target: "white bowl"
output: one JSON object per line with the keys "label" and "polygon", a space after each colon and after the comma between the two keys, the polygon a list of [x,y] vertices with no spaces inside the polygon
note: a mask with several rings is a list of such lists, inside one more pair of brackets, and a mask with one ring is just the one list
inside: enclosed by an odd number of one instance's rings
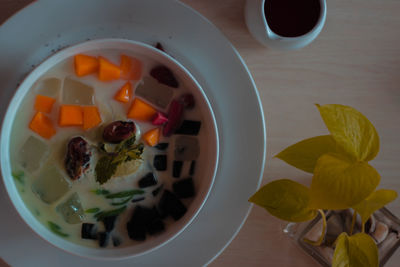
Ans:
{"label": "white bowl", "polygon": [[[206,201],[214,182],[219,156],[219,144],[216,121],[208,99],[199,84],[184,66],[168,55],[144,43],[121,39],[99,39],[75,45],[62,50],[47,59],[31,72],[20,85],[12,99],[7,110],[2,126],[0,143],[1,147],[0,157],[2,177],[9,196],[17,211],[29,227],[41,237],[53,245],[68,252],[85,257],[97,259],[118,259],[132,257],[147,253],[164,245],[180,234],[195,218]],[[25,205],[16,187],[12,174],[10,159],[10,140],[14,119],[25,95],[29,93],[32,86],[44,73],[63,60],[79,53],[87,53],[93,50],[101,50],[103,49],[113,49],[142,54],[155,60],[171,69],[178,78],[191,92],[197,100],[196,107],[201,109],[203,119],[202,126],[207,133],[208,141],[206,153],[201,153],[207,162],[207,166],[196,166],[197,176],[202,178],[195,180],[196,194],[185,215],[179,220],[168,226],[165,232],[158,236],[129,247],[108,249],[100,248],[91,248],[73,243],[54,234],[37,219]]]}

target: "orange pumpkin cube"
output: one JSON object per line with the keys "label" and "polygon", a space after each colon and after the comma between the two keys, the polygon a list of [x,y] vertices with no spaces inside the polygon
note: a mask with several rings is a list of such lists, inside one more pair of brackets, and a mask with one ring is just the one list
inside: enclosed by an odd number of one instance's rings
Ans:
{"label": "orange pumpkin cube", "polygon": [[95,106],[85,106],[81,109],[83,109],[83,129],[86,130],[90,129],[96,126],[102,122],[102,120],[99,112],[97,107]]}
{"label": "orange pumpkin cube", "polygon": [[121,55],[121,62],[120,66],[121,70],[121,77],[122,79],[131,80],[140,80],[140,79],[142,75],[142,62],[136,58],[130,57],[126,55]]}
{"label": "orange pumpkin cube", "polygon": [[155,128],[146,132],[142,137],[149,146],[154,146],[158,144],[159,142],[160,134],[160,130],[159,128]]}
{"label": "orange pumpkin cube", "polygon": [[61,105],[59,115],[59,122],[58,122],[60,126],[78,126],[83,125],[83,114],[82,109],[80,106],[72,105]]}
{"label": "orange pumpkin cube", "polygon": [[35,100],[34,109],[37,111],[46,113],[50,113],[52,109],[53,105],[56,101],[56,99],[46,96],[41,95],[37,95]]}
{"label": "orange pumpkin cube", "polygon": [[29,128],[44,138],[49,139],[56,133],[56,131],[51,120],[45,115],[41,112],[37,112],[34,116],[29,125]]}
{"label": "orange pumpkin cube", "polygon": [[144,121],[149,121],[153,119],[157,112],[157,110],[153,108],[153,107],[141,100],[137,98],[135,98],[128,112],[127,117],[133,119]]}
{"label": "orange pumpkin cube", "polygon": [[80,77],[97,72],[99,67],[99,62],[97,58],[96,57],[80,54],[74,56],[74,63],[75,71],[76,75]]}
{"label": "orange pumpkin cube", "polygon": [[119,79],[121,74],[121,70],[119,67],[108,60],[106,58],[100,57],[99,60],[99,69],[98,76],[99,80],[107,82],[108,81]]}
{"label": "orange pumpkin cube", "polygon": [[125,103],[129,102],[132,96],[132,87],[130,82],[126,82],[119,91],[115,94],[114,99],[120,102]]}

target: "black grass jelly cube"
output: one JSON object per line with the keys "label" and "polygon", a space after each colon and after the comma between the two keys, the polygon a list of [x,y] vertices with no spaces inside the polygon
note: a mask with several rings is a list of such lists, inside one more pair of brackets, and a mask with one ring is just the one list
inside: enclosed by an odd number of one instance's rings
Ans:
{"label": "black grass jelly cube", "polygon": [[98,234],[99,246],[102,247],[107,247],[110,238],[109,237],[109,233],[107,232],[99,232]]}
{"label": "black grass jelly cube", "polygon": [[160,193],[163,188],[163,184],[161,185],[152,191],[152,195],[155,197],[156,196]]}
{"label": "black grass jelly cube", "polygon": [[191,135],[198,135],[201,126],[201,122],[199,121],[188,120],[184,120],[181,125],[174,134]]}
{"label": "black grass jelly cube", "polygon": [[128,235],[130,239],[138,241],[142,241],[146,239],[146,232],[145,221],[143,215],[143,209],[141,206],[137,206],[134,210],[131,218],[127,224],[127,227]]}
{"label": "black grass jelly cube", "polygon": [[194,196],[195,194],[195,192],[193,180],[192,178],[186,178],[184,179],[183,179],[173,183],[173,192],[180,198],[189,198]]}
{"label": "black grass jelly cube", "polygon": [[116,219],[117,219],[117,216],[107,216],[109,217],[104,217],[102,220],[103,223],[105,227],[105,231],[107,232],[111,232],[114,228]]}
{"label": "black grass jelly cube", "polygon": [[171,192],[167,190],[164,190],[163,196],[161,198],[158,206],[161,216],[167,215],[171,215],[172,216],[174,220],[179,220],[185,214],[187,210],[183,203],[182,203],[176,195]]}
{"label": "black grass jelly cube", "polygon": [[176,178],[179,178],[181,175],[183,165],[183,161],[173,161],[173,169],[172,176]]}
{"label": "black grass jelly cube", "polygon": [[159,218],[151,222],[147,225],[147,230],[150,235],[154,235],[163,232],[165,230],[165,226],[163,221]]}
{"label": "black grass jelly cube", "polygon": [[95,230],[95,224],[89,223],[82,223],[81,232],[81,238],[84,239],[91,239],[95,240],[97,239],[97,235]]}
{"label": "black grass jelly cube", "polygon": [[169,143],[159,143],[154,147],[157,149],[163,151],[167,149],[169,145]]}
{"label": "black grass jelly cube", "polygon": [[156,170],[161,171],[165,171],[167,168],[167,155],[155,155],[153,162],[153,165]]}
{"label": "black grass jelly cube", "polygon": [[153,173],[151,172],[149,172],[142,178],[138,181],[138,184],[140,188],[144,188],[152,186],[157,184],[157,180]]}

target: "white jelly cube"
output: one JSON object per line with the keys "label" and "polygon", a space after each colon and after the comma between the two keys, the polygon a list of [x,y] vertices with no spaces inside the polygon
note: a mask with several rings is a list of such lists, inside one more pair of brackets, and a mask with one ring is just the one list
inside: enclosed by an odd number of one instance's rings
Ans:
{"label": "white jelly cube", "polygon": [[49,146],[43,141],[33,136],[29,136],[21,148],[19,152],[18,160],[22,167],[31,172],[35,171],[40,168],[41,164],[45,160],[49,153]]}
{"label": "white jelly cube", "polygon": [[75,192],[64,202],[58,205],[56,209],[62,216],[67,223],[73,224],[80,223],[84,218],[84,211],[82,207],[80,199],[78,194]]}
{"label": "white jelly cube", "polygon": [[35,88],[36,92],[41,95],[47,96],[55,98],[58,98],[61,88],[61,80],[57,78],[48,78],[38,82]]}
{"label": "white jelly cube", "polygon": [[81,105],[93,105],[94,103],[94,89],[90,86],[83,83],[70,78],[64,78],[63,93],[62,104]]}
{"label": "white jelly cube", "polygon": [[53,203],[59,199],[68,192],[70,187],[68,182],[65,180],[63,175],[59,169],[53,163],[45,166],[43,168],[40,172],[34,179],[32,185],[32,189],[35,194],[44,202],[49,204]]}
{"label": "white jelly cube", "polygon": [[135,95],[143,98],[149,102],[161,108],[165,109],[171,101],[173,94],[173,90],[171,87],[164,85],[160,83],[155,79],[151,77],[145,77],[142,83],[137,87],[135,91]]}

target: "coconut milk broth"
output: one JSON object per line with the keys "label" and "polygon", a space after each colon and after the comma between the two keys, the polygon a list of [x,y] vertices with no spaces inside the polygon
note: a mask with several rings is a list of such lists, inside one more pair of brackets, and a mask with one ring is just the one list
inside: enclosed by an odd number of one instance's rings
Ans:
{"label": "coconut milk broth", "polygon": [[[71,224],[65,222],[62,216],[56,210],[57,205],[67,200],[74,192],[78,192],[83,209],[98,208],[105,210],[116,209],[103,196],[94,194],[89,190],[98,189],[107,189],[113,193],[133,189],[138,189],[137,181],[150,171],[153,171],[158,179],[158,184],[145,189],[145,200],[138,203],[130,203],[124,213],[120,215],[114,231],[123,240],[121,248],[138,242],[128,239],[125,227],[134,207],[139,204],[143,206],[152,207],[157,203],[162,194],[153,197],[151,192],[163,183],[165,189],[172,190],[172,183],[177,180],[172,177],[172,160],[168,160],[167,171],[159,172],[152,167],[152,161],[155,154],[167,154],[167,158],[173,158],[174,137],[161,137],[160,142],[169,142],[167,151],[159,151],[146,145],[142,156],[143,162],[139,170],[131,175],[123,177],[114,177],[101,186],[95,180],[94,170],[97,159],[95,145],[101,141],[102,127],[115,120],[127,120],[126,115],[132,101],[126,104],[115,101],[113,97],[126,81],[120,80],[109,82],[102,82],[98,80],[96,75],[90,75],[83,77],[78,77],[74,74],[73,65],[73,58],[68,58],[47,71],[35,84],[22,102],[16,115],[12,130],[11,149],[10,154],[13,171],[24,170],[24,184],[22,185],[16,182],[21,197],[33,215],[47,227],[47,222],[51,221],[59,225],[68,236],[67,240],[87,246],[98,247],[98,241],[81,239],[81,223]],[[52,111],[48,116],[52,119],[53,123],[56,127],[57,133],[49,140],[44,139],[29,129],[29,123],[35,113],[33,109],[35,98],[38,93],[38,83],[42,80],[49,78],[57,78],[63,81],[67,76],[93,87],[95,96],[95,104],[99,109],[102,120],[102,124],[90,130],[85,131],[78,127],[58,127],[58,113],[62,97],[62,87]],[[29,173],[18,163],[18,154],[22,146],[29,136],[35,136],[49,145],[50,153],[46,160],[42,163],[41,168],[47,164],[53,164],[60,169],[65,179],[70,185],[69,191],[53,204],[46,204],[32,192],[31,187],[39,170]],[[73,181],[68,177],[64,167],[64,163],[67,142],[73,137],[78,135],[83,136],[93,147],[89,170],[79,180]],[[96,56],[103,56],[117,64],[122,53],[139,59],[143,63],[142,78],[149,75],[150,68],[156,66],[157,62],[145,56],[116,50],[91,51],[85,54]],[[207,144],[207,135],[203,125],[197,137],[201,148],[199,157],[196,161],[196,172],[193,176],[196,192],[201,186],[201,175],[206,172],[197,166],[206,166]],[[197,105],[194,109],[185,111],[184,119],[189,119],[202,121],[202,108]],[[149,122],[134,121],[139,131],[137,135],[139,141],[141,134],[155,127]],[[174,90],[174,98],[188,91],[177,76],[180,87]],[[185,162],[182,171],[182,178],[188,177],[190,162]],[[83,222],[96,223],[96,219],[90,214],[86,214]],[[166,232],[174,221],[169,217],[165,222]],[[188,209],[193,198],[181,200]],[[131,81],[134,89],[142,81]],[[203,100],[195,95],[196,104]],[[102,224],[97,222],[98,227],[102,229]],[[164,110],[156,108],[166,113],[168,108]],[[148,236],[147,240],[156,237]]]}

